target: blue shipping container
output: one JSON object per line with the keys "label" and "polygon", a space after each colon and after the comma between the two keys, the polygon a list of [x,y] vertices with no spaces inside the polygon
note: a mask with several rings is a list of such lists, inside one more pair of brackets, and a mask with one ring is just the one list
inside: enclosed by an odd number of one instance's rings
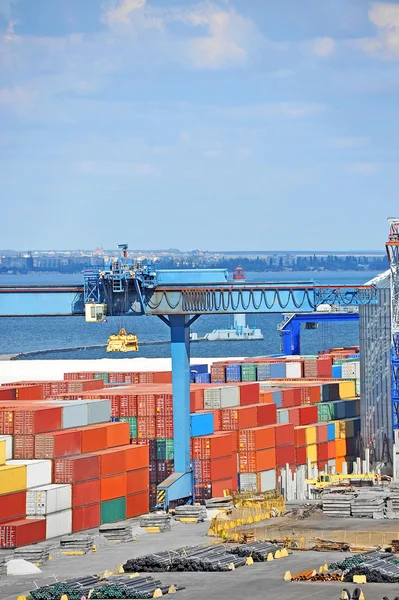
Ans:
{"label": "blue shipping container", "polygon": [[194,413],[190,415],[190,433],[191,437],[196,437],[210,435],[214,434],[214,417],[213,413]]}
{"label": "blue shipping container", "polygon": [[273,403],[275,403],[277,407],[278,408],[282,408],[282,392],[280,391],[273,391],[272,394]]}
{"label": "blue shipping container", "polygon": [[332,368],[332,377],[336,379],[341,379],[342,377],[342,366],[340,365],[333,365]]}
{"label": "blue shipping container", "polygon": [[195,376],[195,383],[201,383],[206,384],[211,383],[211,377],[210,373],[200,373],[196,375]]}
{"label": "blue shipping container", "polygon": [[257,367],[257,380],[260,381],[266,380],[271,378],[271,371],[270,364],[258,364]]}
{"label": "blue shipping container", "polygon": [[286,377],[286,367],[285,363],[280,362],[282,363],[271,363],[270,366],[271,377],[272,379],[277,378],[277,379]]}
{"label": "blue shipping container", "polygon": [[235,365],[227,365],[226,368],[226,382],[240,382],[241,380],[241,365],[237,364]]}
{"label": "blue shipping container", "polygon": [[196,365],[191,365],[190,368],[191,372],[196,372],[197,374],[202,373],[208,373],[208,365],[206,364],[194,364]]}
{"label": "blue shipping container", "polygon": [[328,441],[334,441],[335,439],[335,424],[333,423],[328,423]]}

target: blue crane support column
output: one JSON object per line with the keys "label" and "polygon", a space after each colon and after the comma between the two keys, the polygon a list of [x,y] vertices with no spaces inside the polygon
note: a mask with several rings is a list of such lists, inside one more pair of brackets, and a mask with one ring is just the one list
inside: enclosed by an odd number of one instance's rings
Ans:
{"label": "blue crane support column", "polygon": [[170,315],[168,319],[161,319],[170,326],[171,334],[172,380],[173,404],[174,448],[174,473],[158,485],[157,498],[158,505],[164,505],[167,510],[171,501],[178,500],[193,501],[193,478],[190,466],[190,351],[189,328],[195,317],[190,319],[188,315]]}
{"label": "blue crane support column", "polygon": [[300,355],[300,323],[294,318],[290,322],[285,329],[281,330],[283,350],[284,355]]}

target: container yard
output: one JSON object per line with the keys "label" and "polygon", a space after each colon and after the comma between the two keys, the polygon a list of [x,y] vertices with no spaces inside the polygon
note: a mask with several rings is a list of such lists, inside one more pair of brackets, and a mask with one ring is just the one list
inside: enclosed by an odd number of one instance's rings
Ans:
{"label": "container yard", "polygon": [[[363,472],[366,476],[372,465],[360,462],[360,357],[358,348],[334,349],[316,356],[288,356],[241,359],[211,359],[190,365],[190,459],[193,475],[194,502],[209,507],[205,523],[174,522],[171,529],[151,536],[137,518],[148,513],[165,515],[158,488],[175,470],[172,376],[168,361],[132,360],[118,365],[119,370],[97,370],[78,361],[23,363],[3,363],[0,395],[0,560],[44,545],[52,559],[38,563],[42,572],[31,586],[14,576],[0,579],[1,598],[16,598],[18,594],[48,584],[48,576],[56,568],[57,578],[71,589],[69,560],[77,577],[109,570],[107,586],[125,587],[127,579],[111,572],[135,556],[197,544],[203,571],[214,570],[212,556],[207,557],[202,545],[215,541],[241,542],[250,530],[255,539],[278,539],[281,548],[288,548],[289,554],[280,562],[251,565],[283,598],[298,597],[298,586],[312,586],[323,580],[301,574],[328,560],[315,555],[312,546],[302,555],[288,544],[285,529],[290,526],[290,503],[312,503],[317,486],[312,478],[323,472],[333,478],[353,473],[350,485]],[[351,494],[347,525],[357,533],[368,531],[371,545],[376,522],[375,511],[387,517],[377,531],[383,531],[386,545],[399,538],[399,522],[391,511],[396,508],[394,491],[373,507],[361,503],[364,495]],[[154,580],[143,579],[144,590],[162,590],[165,596],[171,588],[182,597],[203,598],[200,581],[195,573],[162,572],[147,557]],[[244,560],[217,555],[216,564],[236,565],[237,571],[212,575],[218,579],[208,585],[228,591],[238,599],[240,587],[253,586],[255,599],[261,586]],[[84,554],[61,558],[59,541],[89,534],[94,540]],[[323,492],[318,519],[307,521],[321,536],[335,518],[331,511],[331,500]],[[115,546],[99,533],[101,526],[127,527],[136,532],[125,537],[125,544]],[[247,499],[260,494],[278,496],[254,510],[259,518],[243,518]],[[210,507],[214,499],[232,498],[228,522]],[[324,577],[331,587],[331,599],[341,592],[335,573]],[[309,546],[305,520],[296,526]],[[101,596],[103,581],[86,583]],[[363,505],[372,526],[359,522]],[[177,571],[194,569],[180,560]],[[385,594],[394,590],[395,584],[384,583]],[[292,574],[292,582],[283,581],[287,570]],[[330,552],[332,565],[339,561],[337,555]],[[344,514],[343,504],[337,504],[341,518]],[[391,514],[387,515],[389,497]]]}

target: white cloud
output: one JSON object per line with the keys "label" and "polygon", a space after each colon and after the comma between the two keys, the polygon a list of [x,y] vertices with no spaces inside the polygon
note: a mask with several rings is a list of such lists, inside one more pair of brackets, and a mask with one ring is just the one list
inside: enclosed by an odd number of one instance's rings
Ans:
{"label": "white cloud", "polygon": [[114,0],[108,10],[105,11],[104,17],[106,22],[110,25],[114,23],[123,23],[129,25],[132,13],[137,10],[144,8],[146,4],[146,0]]}
{"label": "white cloud", "polygon": [[358,162],[356,163],[352,163],[349,167],[350,172],[359,174],[367,176],[376,174],[379,170],[379,166],[377,163],[367,162]]}
{"label": "white cloud", "polygon": [[378,2],[373,4],[369,12],[369,20],[377,29],[377,36],[372,38],[365,38],[355,41],[353,45],[368,54],[375,55],[388,59],[399,59],[399,4],[396,3]]}
{"label": "white cloud", "polygon": [[332,38],[328,37],[321,38],[315,39],[312,45],[312,49],[315,55],[322,57],[329,57],[334,53],[336,44]]}

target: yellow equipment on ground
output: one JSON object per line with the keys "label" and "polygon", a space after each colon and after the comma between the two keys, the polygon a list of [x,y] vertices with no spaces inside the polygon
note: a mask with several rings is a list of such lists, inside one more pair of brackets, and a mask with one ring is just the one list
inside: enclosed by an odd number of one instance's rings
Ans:
{"label": "yellow equipment on ground", "polygon": [[360,474],[328,474],[323,472],[318,475],[317,479],[307,479],[306,483],[312,486],[316,489],[323,489],[329,486],[334,486],[347,483],[349,485],[364,482],[368,482],[373,485],[380,483],[381,477],[374,473]]}
{"label": "yellow equipment on ground", "polygon": [[107,352],[138,352],[139,348],[138,339],[136,335],[132,334],[128,334],[124,328],[121,328],[118,334],[110,335],[108,339]]}

